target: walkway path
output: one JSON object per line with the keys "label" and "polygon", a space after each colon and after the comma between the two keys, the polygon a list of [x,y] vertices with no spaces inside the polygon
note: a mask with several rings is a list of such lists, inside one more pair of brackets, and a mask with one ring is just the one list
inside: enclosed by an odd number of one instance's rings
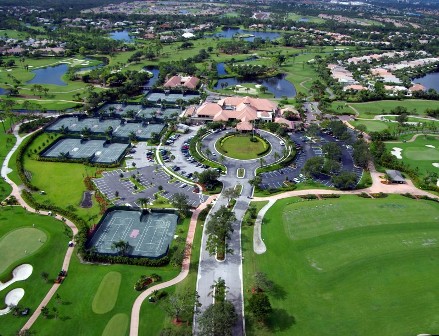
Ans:
{"label": "walkway path", "polygon": [[[189,272],[192,249],[191,247],[187,252],[183,260],[182,267],[181,271],[178,276],[168,281],[154,286],[149,288],[140,294],[135,301],[133,305],[131,314],[130,331],[130,336],[137,336],[139,331],[140,312],[142,304],[146,298],[150,296],[154,291],[166,288],[174,285],[180,282],[185,279]],[[196,227],[199,214],[208,204],[212,202],[215,196],[210,196],[208,200],[200,205],[193,213],[191,219],[187,237],[186,242],[186,246],[192,246],[195,234]]]}
{"label": "walkway path", "polygon": [[266,246],[262,239],[262,222],[266,212],[268,211],[275,202],[275,200],[269,200],[267,204],[260,210],[255,221],[254,231],[253,238],[253,246],[254,252],[258,254],[262,254],[266,252]]}
{"label": "walkway path", "polygon": [[[22,137],[18,134],[19,126],[18,124],[14,129],[13,134],[17,139],[16,143],[11,150],[6,156],[1,168],[1,177],[4,178],[6,182],[10,184],[13,189],[11,195],[15,196],[19,204],[25,208],[28,211],[32,213],[37,213],[43,215],[49,215],[49,212],[45,211],[38,211],[30,207],[23,199],[20,192],[20,188],[6,175],[12,171],[8,167],[9,162],[11,157],[25,138],[32,134]],[[26,329],[30,329],[33,324],[40,315],[42,307],[47,305],[61,284],[54,284],[38,307],[23,327],[22,330]],[[74,247],[73,246],[67,248],[66,254],[63,262],[62,269],[67,271],[69,266]],[[66,219],[59,215],[54,215],[55,218],[64,222],[72,231],[73,237],[77,234],[78,230],[74,223]]]}

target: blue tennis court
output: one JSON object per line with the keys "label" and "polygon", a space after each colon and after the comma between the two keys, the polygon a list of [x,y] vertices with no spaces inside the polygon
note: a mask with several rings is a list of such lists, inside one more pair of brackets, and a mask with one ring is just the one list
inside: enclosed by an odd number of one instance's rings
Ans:
{"label": "blue tennis court", "polygon": [[90,245],[95,247],[98,253],[107,254],[119,254],[118,250],[114,248],[113,243],[123,241],[128,243],[129,247],[126,253],[128,256],[158,258],[164,256],[168,251],[169,246],[173,239],[177,224],[178,216],[172,213],[152,212],[151,213],[139,211],[119,210],[115,210],[106,214],[91,240]]}

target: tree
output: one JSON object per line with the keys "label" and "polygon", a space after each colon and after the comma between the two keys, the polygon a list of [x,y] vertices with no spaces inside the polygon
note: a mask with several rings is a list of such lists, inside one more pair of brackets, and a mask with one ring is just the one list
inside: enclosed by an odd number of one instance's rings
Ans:
{"label": "tree", "polygon": [[262,182],[262,178],[258,175],[253,178],[254,179],[249,180],[249,184],[253,186],[254,187],[259,187],[259,186]]}
{"label": "tree", "polygon": [[130,247],[129,243],[125,241],[121,240],[120,241],[114,242],[112,243],[111,247],[114,251],[114,249],[118,250],[118,253],[123,256],[126,255]]}
{"label": "tree", "polygon": [[333,142],[327,142],[329,143],[325,143],[322,147],[322,150],[324,154],[326,159],[331,160],[338,161],[341,159],[342,153],[340,146],[337,143]]}
{"label": "tree", "polygon": [[229,203],[231,200],[232,199],[237,199],[235,198],[239,197],[239,191],[238,189],[234,187],[230,187],[230,188],[223,190],[222,195],[227,198]]}
{"label": "tree", "polygon": [[250,298],[248,303],[248,307],[249,311],[253,314],[257,321],[264,322],[267,317],[269,316],[272,311],[272,310],[271,304],[268,297],[265,293],[261,292],[258,292],[253,294]]}
{"label": "tree", "polygon": [[325,173],[329,175],[332,175],[340,171],[341,167],[342,167],[340,163],[337,161],[330,159],[326,159],[322,167],[322,171]]}
{"label": "tree", "polygon": [[309,125],[306,131],[306,134],[311,137],[314,137],[319,133],[320,129],[318,125],[316,124],[313,124]]}
{"label": "tree", "polygon": [[405,113],[401,113],[403,114],[399,114],[396,118],[396,121],[401,125],[402,125],[408,121],[408,115]]}
{"label": "tree", "polygon": [[213,290],[209,293],[209,297],[211,295],[214,297],[215,303],[223,301],[226,299],[227,290],[228,288],[226,285],[225,280],[220,277],[218,280],[215,280],[213,286],[212,284],[210,288]]}
{"label": "tree", "polygon": [[219,176],[220,178],[220,173],[216,170],[212,169],[208,169],[198,174],[198,182],[203,185],[215,185],[218,181]]}
{"label": "tree", "polygon": [[362,135],[362,133],[366,132],[367,128],[367,126],[363,124],[360,124],[355,127],[357,131],[359,131]]}
{"label": "tree", "polygon": [[176,322],[180,322],[181,318],[186,317],[184,318],[190,319],[195,307],[195,312],[198,312],[198,308],[201,306],[198,300],[199,298],[198,293],[194,292],[186,291],[182,293],[176,292],[163,301],[161,308]]}
{"label": "tree", "polygon": [[233,326],[237,323],[238,316],[232,303],[228,300],[224,300],[214,304],[210,305],[199,318],[200,334],[207,336],[232,336],[232,332]]}
{"label": "tree", "polygon": [[319,156],[318,156],[310,158],[304,165],[303,172],[308,176],[314,176],[319,174],[322,172],[322,168],[324,163],[324,158]]}
{"label": "tree", "polygon": [[178,209],[179,213],[184,216],[188,213],[189,205],[187,198],[187,196],[181,193],[175,193],[171,201],[171,204]]}
{"label": "tree", "polygon": [[41,309],[41,313],[43,316],[43,317],[47,319],[49,315],[49,308],[45,306],[44,305]]}
{"label": "tree", "polygon": [[142,208],[146,208],[150,200],[148,197],[142,197],[144,198],[139,198],[138,201],[140,204]]}
{"label": "tree", "polygon": [[254,288],[256,292],[265,291],[267,292],[272,290],[274,286],[273,282],[272,281],[268,279],[266,274],[262,272],[256,272],[254,275],[254,284],[253,288]]}
{"label": "tree", "polygon": [[221,206],[219,210],[212,215],[210,220],[207,224],[206,232],[208,236],[206,244],[206,249],[211,256],[217,252],[218,248],[225,247],[224,252],[226,253],[230,253],[233,251],[228,250],[228,246],[225,240],[230,238],[230,234],[234,231],[232,225],[236,218],[234,213],[225,206]]}
{"label": "tree", "polygon": [[342,172],[338,175],[332,177],[332,183],[333,181],[335,187],[342,190],[353,189],[354,189],[357,183],[357,177],[355,173],[351,172],[343,171],[345,172]]}

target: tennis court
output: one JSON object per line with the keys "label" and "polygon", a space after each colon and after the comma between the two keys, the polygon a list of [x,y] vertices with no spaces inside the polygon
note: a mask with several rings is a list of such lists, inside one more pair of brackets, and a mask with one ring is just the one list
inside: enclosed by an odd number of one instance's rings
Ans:
{"label": "tennis court", "polygon": [[175,232],[178,218],[177,214],[168,213],[154,212],[150,213],[146,212],[125,210],[115,210],[110,212],[103,218],[99,227],[94,234],[89,244],[95,247],[98,253],[107,254],[118,254],[118,250],[113,248],[113,243],[121,241],[128,242],[129,247],[126,255],[137,257],[143,257],[158,258],[164,256],[167,252]]}
{"label": "tennis court", "polygon": [[185,101],[188,101],[201,96],[197,94],[186,94],[184,95],[180,93],[167,93],[169,94],[158,92],[151,92],[146,95],[147,100],[153,102],[165,101],[168,102],[172,103],[176,103],[177,100],[181,99]]}
{"label": "tennis court", "polygon": [[91,162],[106,163],[113,163],[118,161],[125,152],[129,145],[121,143],[114,143],[106,144],[106,140],[89,140],[70,138],[63,138],[58,140],[46,150],[40,154],[42,157],[57,158],[63,157],[73,159],[73,160],[86,159],[90,158]]}
{"label": "tennis court", "polygon": [[127,122],[117,119],[107,119],[101,120],[98,118],[84,118],[78,119],[78,117],[68,117],[66,118],[60,118],[52,124],[47,127],[45,131],[60,132],[67,131],[64,133],[80,133],[85,129],[89,129],[92,134],[104,134],[110,126],[113,130],[113,136],[125,139],[128,139],[131,132],[134,132],[139,140],[146,140],[150,139],[153,132],[160,133],[166,125],[162,124],[148,124],[140,122]]}

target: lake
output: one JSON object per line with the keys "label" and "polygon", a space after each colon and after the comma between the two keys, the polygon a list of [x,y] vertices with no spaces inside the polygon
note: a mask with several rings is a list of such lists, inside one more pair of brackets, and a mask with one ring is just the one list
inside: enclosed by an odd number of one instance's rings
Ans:
{"label": "lake", "polygon": [[123,31],[118,31],[112,32],[109,34],[111,39],[119,41],[132,42],[134,39],[129,35],[129,31],[125,30]]}
{"label": "lake", "polygon": [[292,83],[285,79],[286,75],[281,73],[280,75],[272,77],[252,79],[242,79],[234,77],[230,78],[225,78],[219,79],[217,83],[214,88],[218,90],[222,89],[221,84],[223,83],[227,83],[229,87],[239,84],[250,83],[262,85],[266,87],[268,92],[274,94],[275,98],[281,98],[283,95],[290,98],[296,96],[296,91],[295,87]]}
{"label": "lake", "polygon": [[253,31],[245,30],[234,28],[230,28],[214,34],[211,36],[215,37],[226,38],[232,38],[234,35],[239,34],[250,34],[254,36],[250,37],[248,37],[242,39],[248,41],[252,41],[256,38],[260,38],[265,39],[274,40],[280,37],[280,33],[274,32]]}
{"label": "lake", "polygon": [[439,92],[439,72],[435,72],[427,74],[425,76],[411,80],[415,83],[417,83],[422,85],[427,89],[425,90],[432,89],[433,89]]}
{"label": "lake", "polygon": [[59,65],[32,70],[31,72],[35,74],[34,78],[25,84],[50,84],[62,86],[68,85],[62,80],[62,76],[67,72],[68,68],[68,64],[59,64]]}

